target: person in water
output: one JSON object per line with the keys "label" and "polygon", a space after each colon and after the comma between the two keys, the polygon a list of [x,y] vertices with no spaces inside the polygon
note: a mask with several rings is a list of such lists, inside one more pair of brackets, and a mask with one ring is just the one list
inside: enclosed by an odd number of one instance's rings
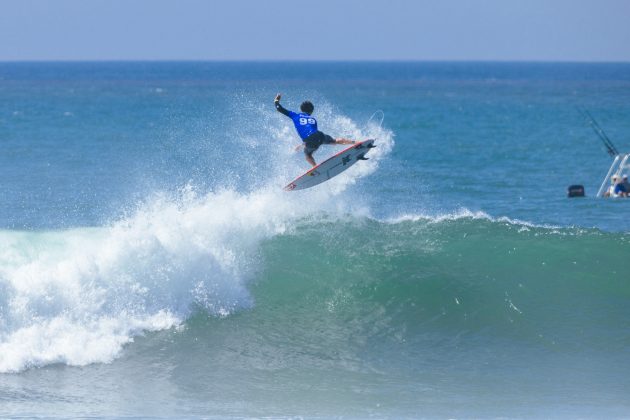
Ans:
{"label": "person in water", "polygon": [[621,176],[617,176],[617,181],[614,186],[613,192],[613,196],[618,197],[627,197],[628,195],[628,191],[625,185]]}
{"label": "person in water", "polygon": [[319,131],[317,127],[317,121],[312,115],[315,106],[309,101],[304,101],[300,107],[301,113],[297,113],[287,110],[280,104],[281,94],[277,94],[274,100],[274,103],[277,111],[291,118],[299,135],[304,144],[298,147],[303,147],[306,160],[313,166],[317,166],[312,154],[323,144],[353,144],[357,142],[343,138],[334,139],[330,136]]}

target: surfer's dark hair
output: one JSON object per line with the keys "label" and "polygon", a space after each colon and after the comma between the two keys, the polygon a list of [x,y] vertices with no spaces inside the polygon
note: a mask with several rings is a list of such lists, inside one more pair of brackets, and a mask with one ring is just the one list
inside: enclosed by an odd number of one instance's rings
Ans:
{"label": "surfer's dark hair", "polygon": [[314,110],[314,105],[309,101],[305,101],[300,105],[300,109],[301,111],[310,115]]}

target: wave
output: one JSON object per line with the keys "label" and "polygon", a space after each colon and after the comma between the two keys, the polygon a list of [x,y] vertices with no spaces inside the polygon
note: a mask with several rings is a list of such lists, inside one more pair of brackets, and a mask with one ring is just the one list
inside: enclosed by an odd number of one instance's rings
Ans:
{"label": "wave", "polygon": [[[191,195],[176,205],[169,201],[156,202],[133,218],[111,227],[47,233],[1,232],[2,255],[0,274],[2,280],[0,370],[8,373],[53,363],[76,365],[112,361],[137,334],[183,326],[198,312],[220,318],[261,305],[274,321],[259,320],[261,327],[273,322],[296,324],[303,330],[331,329],[330,315],[335,313],[354,326],[354,334],[398,336],[411,340],[435,329],[456,334],[493,329],[528,340],[558,340],[575,330],[571,326],[579,320],[582,332],[601,328],[601,317],[592,320],[581,314],[601,312],[600,302],[615,303],[620,295],[630,296],[627,274],[620,263],[629,255],[630,239],[627,235],[579,229],[537,227],[465,213],[434,217],[420,216],[393,222],[326,212],[322,217],[279,206],[268,194],[240,196],[230,190],[201,198]],[[261,217],[260,209],[267,209],[266,217]],[[290,220],[278,215],[292,213]],[[274,207],[276,218],[268,213]]]}
{"label": "wave", "polygon": [[[564,355],[597,354],[604,359],[618,360],[627,354],[627,320],[630,314],[627,304],[630,293],[627,269],[630,241],[628,235],[573,228],[534,227],[504,220],[464,215],[448,215],[395,222],[353,217],[305,223],[292,232],[274,237],[263,244],[265,268],[252,292],[257,307],[255,313],[247,318],[254,337],[262,337],[254,346],[268,349],[267,354],[282,354],[288,361],[304,355],[299,365],[320,365],[322,356],[350,366],[350,370],[397,371],[403,366],[416,366],[424,360],[443,369],[456,362],[467,368],[490,355],[517,354],[530,361],[549,351]],[[463,354],[477,354],[464,362]],[[269,336],[277,338],[275,343],[268,344]]]}
{"label": "wave", "polygon": [[0,231],[0,372],[17,372],[31,367],[59,363],[78,365],[111,361],[119,355],[122,348],[139,334],[181,326],[193,311],[200,309],[212,316],[225,317],[254,304],[247,286],[261,270],[260,246],[262,241],[287,232],[297,221],[314,217],[321,213],[340,214],[354,211],[329,198],[344,191],[359,179],[375,171],[380,157],[388,153],[393,144],[392,133],[373,125],[360,129],[348,118],[330,116],[336,128],[357,137],[378,137],[380,148],[372,154],[374,158],[309,193],[306,207],[304,194],[283,192],[281,188],[289,178],[287,172],[301,170],[288,153],[286,129],[278,131],[276,141],[263,150],[263,154],[276,152],[286,159],[266,160],[278,162],[258,186],[241,193],[233,187],[218,187],[211,192],[201,193],[189,184],[175,194],[155,194],[128,217],[103,227],[41,232]]}

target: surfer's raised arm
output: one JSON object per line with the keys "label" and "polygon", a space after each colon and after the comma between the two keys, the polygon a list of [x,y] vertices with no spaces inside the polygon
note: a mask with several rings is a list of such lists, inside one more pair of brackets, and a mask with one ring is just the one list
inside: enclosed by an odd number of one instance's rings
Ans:
{"label": "surfer's raised arm", "polygon": [[290,113],[291,112],[287,110],[280,104],[281,94],[278,93],[275,98],[274,100],[274,104],[278,112],[279,112],[287,116],[291,117]]}

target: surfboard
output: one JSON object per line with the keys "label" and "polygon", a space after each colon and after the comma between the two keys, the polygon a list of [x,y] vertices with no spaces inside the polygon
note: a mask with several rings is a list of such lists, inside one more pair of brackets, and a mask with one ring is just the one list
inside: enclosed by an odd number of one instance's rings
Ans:
{"label": "surfboard", "polygon": [[368,160],[365,155],[371,148],[375,147],[373,138],[360,142],[356,143],[327,159],[322,162],[294,180],[284,187],[284,191],[291,191],[304,189],[313,187],[326,181],[342,173],[360,160]]}

